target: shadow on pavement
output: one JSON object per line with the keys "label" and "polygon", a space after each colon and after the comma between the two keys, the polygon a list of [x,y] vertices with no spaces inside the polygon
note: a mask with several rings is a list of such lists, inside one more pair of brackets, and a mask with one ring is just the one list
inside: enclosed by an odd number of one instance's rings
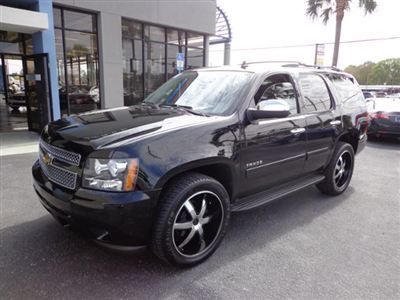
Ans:
{"label": "shadow on pavement", "polygon": [[[0,231],[1,243],[0,264],[1,270],[0,293],[3,299],[16,298],[70,298],[75,297],[84,298],[119,298],[136,296],[154,298],[170,296],[183,296],[190,298],[205,294],[204,287],[197,283],[201,278],[206,277],[216,270],[223,269],[225,265],[234,263],[238,259],[258,251],[267,251],[266,246],[274,240],[297,228],[304,226],[323,215],[351,197],[355,190],[351,186],[344,195],[333,198],[322,196],[315,188],[311,187],[261,208],[251,211],[233,215],[228,233],[220,247],[210,259],[193,269],[181,270],[164,264],[154,257],[149,251],[134,255],[122,254],[101,248],[58,225],[49,214],[32,221],[6,228]],[[213,291],[206,290],[207,298],[214,298]],[[187,294],[189,288],[191,294]]]}
{"label": "shadow on pavement", "polygon": [[391,150],[395,150],[399,151],[400,149],[400,138],[386,137],[382,137],[376,138],[378,137],[369,136],[367,145],[372,148],[379,149]]}

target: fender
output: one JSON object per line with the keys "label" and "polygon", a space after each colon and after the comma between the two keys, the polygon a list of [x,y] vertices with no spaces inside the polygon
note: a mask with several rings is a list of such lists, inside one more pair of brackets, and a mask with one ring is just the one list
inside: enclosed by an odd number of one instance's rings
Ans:
{"label": "fender", "polygon": [[[235,188],[238,182],[239,164],[228,158],[224,157],[211,157],[197,160],[179,165],[169,170],[161,177],[160,177],[155,186],[155,189],[162,189],[168,181],[177,176],[186,172],[193,171],[213,166],[214,165],[224,166],[229,173],[224,176],[226,180],[229,180],[229,184],[232,189],[228,192],[231,196],[235,195]],[[217,174],[212,174],[208,174],[212,177],[217,176]]]}

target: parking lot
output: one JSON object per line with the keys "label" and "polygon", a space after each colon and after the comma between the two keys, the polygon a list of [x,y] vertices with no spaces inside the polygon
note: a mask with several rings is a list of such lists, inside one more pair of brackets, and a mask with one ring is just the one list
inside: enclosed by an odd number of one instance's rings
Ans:
{"label": "parking lot", "polygon": [[37,154],[24,154],[1,157],[0,192],[1,225],[0,238],[0,294],[2,299],[61,299],[122,299],[129,298],[152,299],[158,298],[211,299],[237,299],[245,297],[251,299],[400,299],[400,140],[373,140],[357,158],[353,180],[347,192],[335,199],[322,195],[313,187],[275,202],[265,207],[233,216],[230,229],[222,245],[208,261],[192,269],[182,270],[165,265],[148,252],[134,255],[117,253],[103,249],[58,225],[39,203],[33,190],[30,172],[30,167],[36,158]]}

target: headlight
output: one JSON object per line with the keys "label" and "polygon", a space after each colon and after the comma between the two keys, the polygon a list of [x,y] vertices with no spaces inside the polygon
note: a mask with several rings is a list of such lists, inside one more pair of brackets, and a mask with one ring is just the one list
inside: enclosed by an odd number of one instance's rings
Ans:
{"label": "headlight", "polygon": [[99,159],[90,158],[86,162],[83,174],[83,187],[101,190],[116,191],[130,191],[135,188],[136,180],[138,175],[139,165],[138,159]]}

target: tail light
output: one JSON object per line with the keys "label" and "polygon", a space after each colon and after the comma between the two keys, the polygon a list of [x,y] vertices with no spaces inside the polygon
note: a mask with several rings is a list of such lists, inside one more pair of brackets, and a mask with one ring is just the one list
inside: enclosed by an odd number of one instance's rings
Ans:
{"label": "tail light", "polygon": [[387,120],[389,119],[389,115],[387,113],[377,112],[379,113],[374,113],[370,114],[371,119],[387,119]]}

